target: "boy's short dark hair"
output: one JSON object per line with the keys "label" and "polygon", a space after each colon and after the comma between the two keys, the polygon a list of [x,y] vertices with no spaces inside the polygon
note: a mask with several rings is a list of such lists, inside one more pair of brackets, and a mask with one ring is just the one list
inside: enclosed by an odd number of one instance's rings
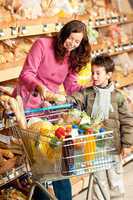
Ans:
{"label": "boy's short dark hair", "polygon": [[112,58],[107,54],[101,54],[99,55],[98,55],[92,59],[91,63],[92,67],[94,65],[101,66],[105,68],[106,73],[111,72],[113,72],[115,69],[115,64]]}

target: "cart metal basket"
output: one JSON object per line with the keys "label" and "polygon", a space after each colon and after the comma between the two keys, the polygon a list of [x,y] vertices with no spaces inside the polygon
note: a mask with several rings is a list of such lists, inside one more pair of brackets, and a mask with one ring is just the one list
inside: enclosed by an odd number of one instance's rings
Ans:
{"label": "cart metal basket", "polygon": [[[32,198],[33,192],[36,185],[38,185],[42,190],[46,192],[50,199],[57,199],[53,195],[49,194],[45,187],[41,184],[49,180],[56,180],[70,178],[68,177],[83,175],[87,173],[92,173],[99,170],[108,169],[114,166],[116,163],[114,158],[116,151],[114,147],[114,140],[112,131],[108,131],[100,133],[84,135],[73,137],[70,136],[64,139],[57,142],[56,145],[52,143],[52,138],[49,136],[44,136],[40,135],[40,133],[22,129],[18,125],[13,126],[13,130],[14,134],[19,136],[22,140],[23,145],[26,156],[28,158],[33,180],[35,184],[32,188],[29,198],[29,200]],[[60,106],[40,109],[41,110],[36,109],[31,111],[29,110],[26,111],[27,118],[40,115],[38,116],[48,119],[54,123],[60,118],[62,113],[66,112],[71,109],[72,105],[66,105]]]}

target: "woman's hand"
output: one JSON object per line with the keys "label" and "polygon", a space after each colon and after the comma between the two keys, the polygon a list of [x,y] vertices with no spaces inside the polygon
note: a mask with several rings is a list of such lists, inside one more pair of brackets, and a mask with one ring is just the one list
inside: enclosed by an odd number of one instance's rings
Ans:
{"label": "woman's hand", "polygon": [[40,95],[43,100],[47,99],[46,98],[46,94],[47,90],[45,86],[41,85],[37,85],[35,89]]}
{"label": "woman's hand", "polygon": [[64,95],[58,94],[51,91],[44,86],[40,85],[39,84],[36,88],[36,89],[39,93],[43,101],[53,102],[57,103],[62,104],[66,102],[66,99]]}
{"label": "woman's hand", "polygon": [[49,90],[49,89],[42,85],[37,85],[36,89],[37,91],[40,95],[43,101],[49,101],[49,102],[57,100],[56,99],[56,94]]}

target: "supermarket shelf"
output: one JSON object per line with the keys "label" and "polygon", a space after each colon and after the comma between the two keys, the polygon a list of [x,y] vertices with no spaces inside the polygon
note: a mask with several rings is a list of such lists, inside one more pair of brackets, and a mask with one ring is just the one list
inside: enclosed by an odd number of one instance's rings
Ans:
{"label": "supermarket shelf", "polygon": [[109,17],[105,19],[103,18],[98,18],[95,20],[91,20],[93,19],[89,18],[88,14],[84,15],[69,15],[66,17],[60,17],[56,16],[50,17],[42,17],[35,19],[25,19],[17,20],[13,19],[12,21],[3,23],[5,22],[0,23],[0,40],[8,39],[12,38],[16,38],[20,36],[38,35],[42,34],[46,34],[59,31],[63,25],[65,23],[73,19],[76,19],[81,20],[86,22],[86,25],[88,22],[92,22],[94,28],[100,28],[111,25],[115,24],[119,24],[133,22],[133,15],[125,15],[121,14],[120,16]]}
{"label": "supermarket shelf", "polygon": [[25,165],[22,165],[18,167],[13,169],[13,170],[10,171],[3,175],[1,175],[0,188],[3,189],[1,188],[6,186],[4,185],[7,185],[9,183],[10,183],[16,179],[20,177],[25,175],[27,173],[27,169]]}
{"label": "supermarket shelf", "polygon": [[128,85],[133,84],[133,72],[129,73],[128,75],[124,76],[122,72],[117,72],[117,70],[114,74],[113,79],[116,83],[116,86],[119,88],[124,87]]}
{"label": "supermarket shelf", "polygon": [[100,18],[95,20],[95,23],[94,28],[100,28],[116,24],[121,24],[132,23],[133,21],[133,15],[123,15],[125,14],[117,16],[116,16],[104,19],[105,18]]}
{"label": "supermarket shelf", "polygon": [[99,54],[103,53],[107,53],[112,56],[114,56],[127,52],[127,53],[133,51],[133,41],[129,42],[128,44],[124,44],[117,46],[115,46],[111,48],[107,47],[106,49],[100,49],[99,44],[97,47],[96,46],[94,51],[92,46],[92,57],[93,57]]}
{"label": "supermarket shelf", "polygon": [[[122,72],[118,71],[115,71],[113,75],[113,78],[112,78],[115,83],[115,84],[117,88],[121,88],[127,86],[131,84],[133,84],[133,72],[131,72],[125,76]],[[90,82],[85,86],[87,87],[91,87],[92,86],[92,82]]]}
{"label": "supermarket shelf", "polygon": [[12,22],[8,22],[4,24],[4,22],[0,23],[1,28],[0,29],[0,40],[8,39],[12,38],[16,38],[20,36],[24,36],[35,35],[45,34],[54,32],[58,32],[60,30],[64,23],[73,19],[75,19],[75,15],[71,16],[69,15],[68,17],[64,17],[60,18],[58,16],[48,17],[40,17],[36,19],[25,19],[17,20]]}
{"label": "supermarket shelf", "polygon": [[[0,82],[6,81],[18,78],[19,75],[21,71],[25,58],[22,59],[18,61],[13,63],[1,64],[0,67]],[[131,43],[129,44],[127,44],[122,46],[118,48],[113,48],[115,49],[111,51],[113,52],[108,51],[107,49],[105,50],[100,49],[96,51],[97,50],[93,51],[92,57],[99,54],[105,52],[103,53],[108,53],[112,56],[117,56],[115,55],[121,54],[126,52],[130,52],[133,51],[133,44]],[[122,75],[116,78],[115,80],[119,80],[120,87],[124,87],[122,85],[123,80],[124,82],[124,85],[129,85],[133,79],[133,75],[131,74],[130,73],[131,79],[127,78],[127,81],[126,80],[126,77],[123,77]],[[119,79],[120,77],[120,81]],[[126,82],[125,84],[125,80]]]}
{"label": "supermarket shelf", "polygon": [[112,56],[115,56],[119,54],[121,54],[127,52],[128,53],[133,51],[133,41],[132,43],[123,45],[120,47],[115,49],[115,52],[109,54]]}
{"label": "supermarket shelf", "polygon": [[95,19],[88,18],[88,15],[78,16],[77,15],[77,19],[84,21],[85,19],[89,20],[87,21],[92,24],[93,28],[100,28],[116,24],[121,24],[133,22],[133,15],[129,15],[121,14],[122,15],[118,15],[110,17],[104,17],[102,18],[98,17],[94,20]]}
{"label": "supermarket shelf", "polygon": [[24,59],[22,59],[14,63],[1,64],[0,67],[0,82],[1,82],[14,79],[18,78],[19,75],[23,65],[24,61]]}
{"label": "supermarket shelf", "polygon": [[6,20],[2,21],[1,19],[0,23],[0,29],[11,27],[16,27],[17,26],[16,19],[12,16],[10,20]]}
{"label": "supermarket shelf", "polygon": [[[115,71],[113,75],[113,78],[112,78],[115,83],[115,84],[117,88],[121,88],[127,86],[131,84],[133,84],[133,72],[132,72],[125,76],[124,75],[122,72]],[[87,87],[91,87],[92,85],[92,83],[90,82],[85,86]]]}

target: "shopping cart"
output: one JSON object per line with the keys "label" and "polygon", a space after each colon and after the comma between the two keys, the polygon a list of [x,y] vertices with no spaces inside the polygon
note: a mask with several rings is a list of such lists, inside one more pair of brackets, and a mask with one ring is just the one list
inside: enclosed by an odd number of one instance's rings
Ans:
{"label": "shopping cart", "polygon": [[[76,137],[69,136],[64,139],[57,141],[55,144],[50,136],[46,136],[40,135],[40,133],[22,129],[16,124],[15,126],[11,126],[14,134],[16,136],[22,140],[24,151],[29,162],[28,162],[31,171],[33,183],[28,199],[31,200],[34,192],[35,187],[38,186],[50,199],[54,200],[56,199],[53,194],[49,193],[46,187],[46,183],[49,181],[65,179],[74,176],[80,176],[88,173],[93,175],[97,171],[113,167],[116,163],[114,158],[116,151],[114,147],[113,132],[111,131],[106,131],[99,133],[84,135],[74,136]],[[46,118],[50,121],[55,124],[61,118],[63,113],[67,113],[72,107],[72,104],[63,104],[65,105],[51,106],[47,108],[42,108],[30,110],[26,110],[25,113],[28,120],[32,117],[38,116],[42,118]],[[9,121],[13,124],[12,116],[13,115],[9,115]]]}

